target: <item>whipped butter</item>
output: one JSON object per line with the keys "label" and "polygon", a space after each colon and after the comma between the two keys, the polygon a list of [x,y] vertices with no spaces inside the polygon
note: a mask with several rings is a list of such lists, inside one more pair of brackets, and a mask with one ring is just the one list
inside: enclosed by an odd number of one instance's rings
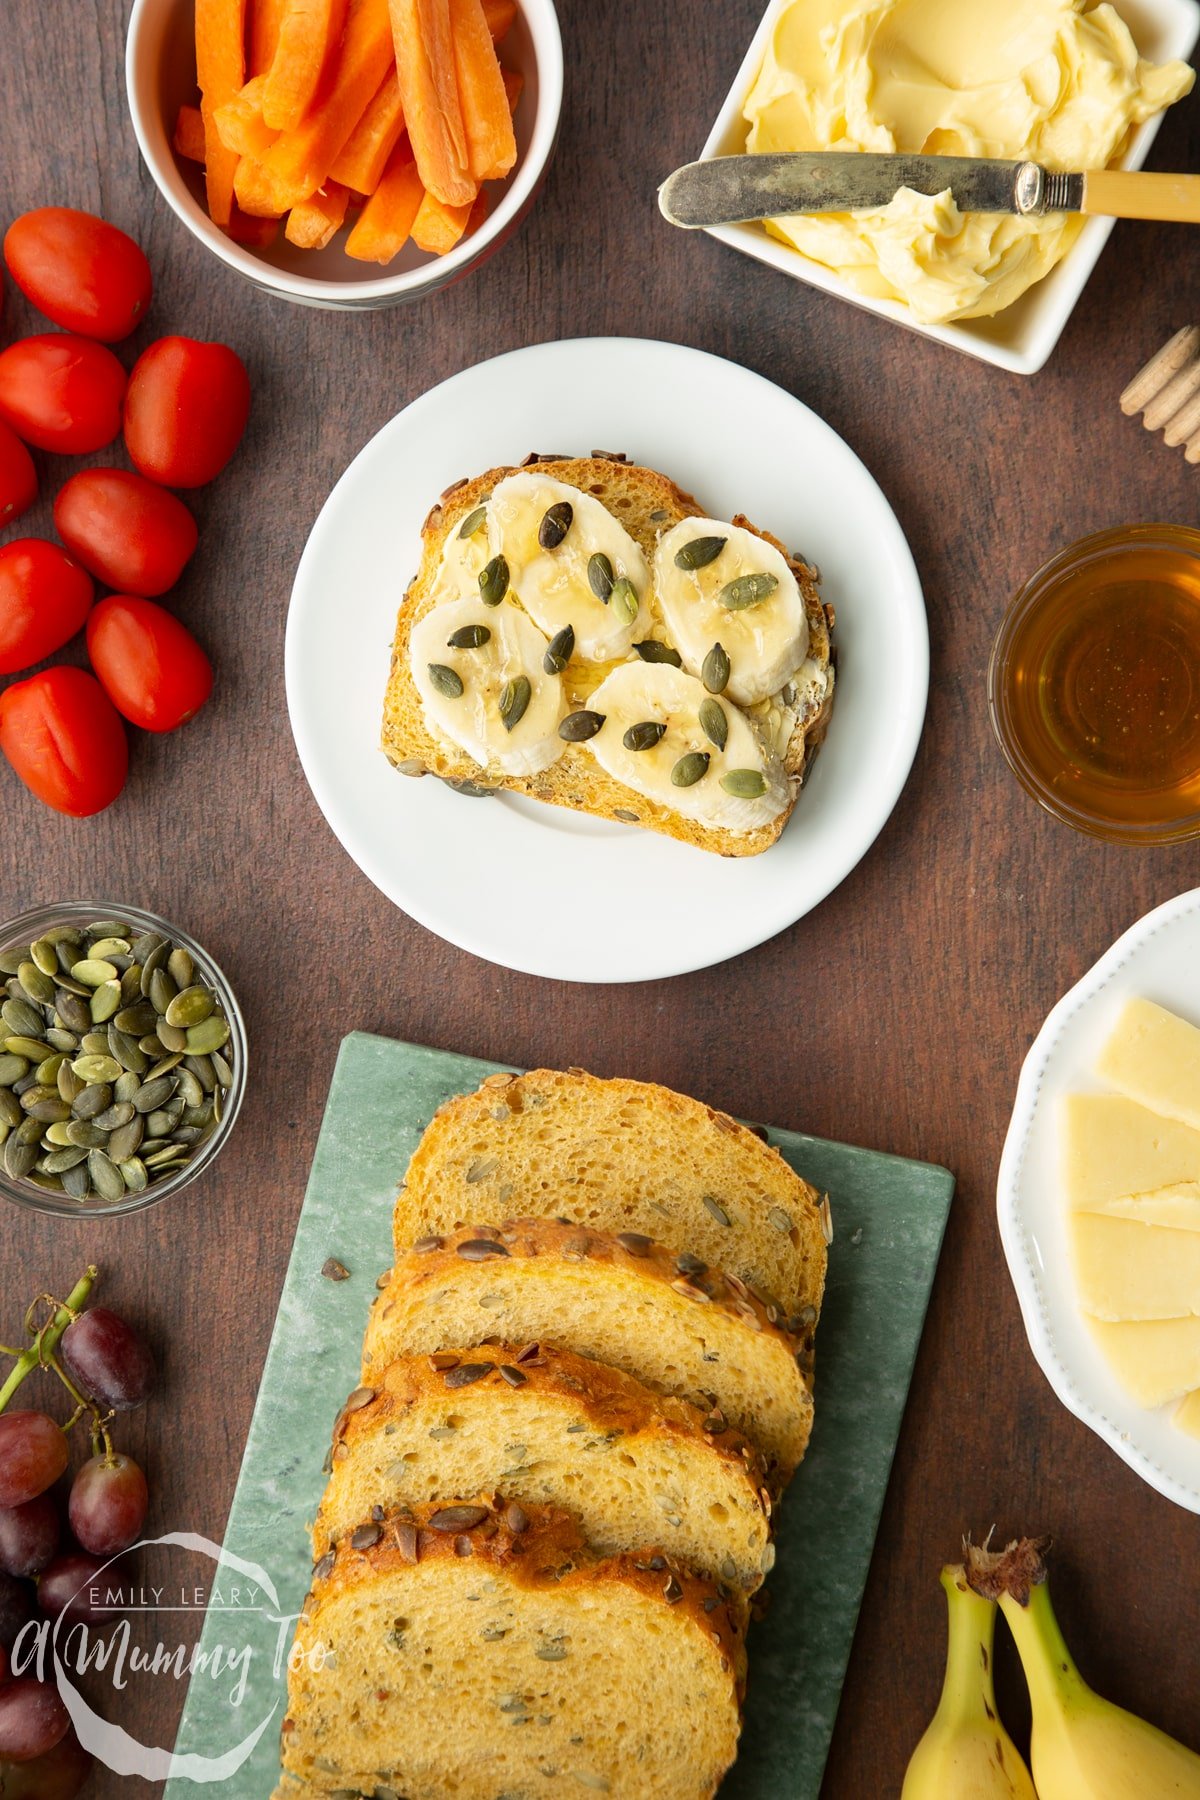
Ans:
{"label": "whipped butter", "polygon": [[[1089,7],[1081,0],[791,0],[779,15],[744,110],[751,153],[829,149],[1036,160],[1055,172],[1102,168],[1118,157],[1132,129],[1191,90],[1194,72],[1178,60],[1158,67],[1140,57],[1127,26],[1111,4]],[[858,214],[799,215],[768,221],[767,229],[865,295],[901,302],[925,323],[991,315],[1010,305],[1066,255],[1082,226],[1078,215],[1017,216],[961,213],[949,192],[925,197],[904,188],[886,208]]]}

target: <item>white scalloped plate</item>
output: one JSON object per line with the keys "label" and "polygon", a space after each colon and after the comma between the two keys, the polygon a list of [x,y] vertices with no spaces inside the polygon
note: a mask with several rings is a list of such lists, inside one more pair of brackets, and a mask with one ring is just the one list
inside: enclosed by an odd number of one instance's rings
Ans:
{"label": "white scalloped plate", "polygon": [[1059,1399],[1103,1439],[1154,1489],[1192,1512],[1200,1512],[1200,1443],[1171,1425],[1174,1404],[1152,1411],[1141,1408],[1120,1386],[1099,1353],[1077,1308],[1067,1246],[1066,1213],[1060,1192],[1055,1101],[1069,1092],[1101,1089],[1092,1067],[1124,1001],[1140,994],[1200,1024],[1200,889],[1193,889],[1150,912],[1120,938],[1050,1012],[1023,1065],[998,1176],[997,1209],[1002,1241],[1033,1353]]}

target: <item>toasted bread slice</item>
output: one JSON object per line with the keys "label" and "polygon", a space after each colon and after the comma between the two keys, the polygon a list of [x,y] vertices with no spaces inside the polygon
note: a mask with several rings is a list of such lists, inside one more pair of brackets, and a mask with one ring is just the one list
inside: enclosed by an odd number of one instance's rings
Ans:
{"label": "toasted bread slice", "polygon": [[445,1504],[457,1497],[500,1494],[524,1507],[550,1505],[572,1512],[594,1550],[607,1555],[659,1544],[697,1572],[749,1592],[761,1583],[771,1504],[760,1459],[745,1438],[683,1401],[653,1394],[631,1376],[563,1350],[544,1347],[499,1346],[398,1360],[385,1368],[374,1390],[358,1389],[335,1425],[330,1478],[312,1534],[316,1559],[378,1508],[390,1514],[402,1505]]}
{"label": "toasted bread slice", "polygon": [[553,1216],[599,1231],[641,1233],[741,1278],[799,1331],[811,1330],[821,1306],[827,1259],[825,1228],[828,1214],[817,1192],[751,1130],[723,1113],[661,1086],[621,1079],[600,1079],[578,1069],[564,1072],[538,1069],[524,1075],[489,1075],[475,1093],[456,1097],[440,1107],[412,1157],[393,1215],[395,1246],[400,1255],[419,1237],[513,1216]]}
{"label": "toasted bread slice", "polygon": [[740,1623],[714,1588],[656,1552],[598,1558],[568,1516],[549,1509],[491,1511],[481,1504],[413,1511],[362,1526],[318,1563],[289,1661],[288,1708],[282,1731],[282,1800],[313,1794],[396,1795],[412,1800],[484,1800],[554,1791],[606,1793],[613,1800],[708,1800],[736,1754],[745,1661]]}
{"label": "toasted bread slice", "polygon": [[774,1480],[787,1481],[803,1454],[811,1432],[813,1333],[792,1334],[771,1321],[766,1308],[739,1279],[674,1253],[640,1235],[599,1233],[545,1219],[527,1219],[492,1228],[478,1226],[423,1239],[397,1261],[388,1285],[373,1305],[364,1343],[362,1382],[373,1387],[396,1358],[433,1354],[449,1345],[468,1348],[493,1343],[549,1343],[622,1370],[651,1389],[716,1413],[755,1444]]}
{"label": "toasted bread slice", "polygon": [[[415,624],[437,603],[435,584],[444,545],[466,516],[487,500],[495,486],[516,468],[494,468],[445,492],[424,524],[421,565],[400,606],[384,709],[382,750],[401,772],[414,777],[430,773],[472,793],[512,789],[551,804],[650,829],[727,857],[759,854],[775,842],[790,816],[807,771],[827,731],[834,696],[833,613],[820,599],[816,571],[739,513],[731,522],[755,533],[787,557],[801,592],[809,626],[809,652],[799,681],[750,712],[779,739],[789,795],[788,805],[770,822],[747,831],[707,827],[635,792],[602,769],[583,743],[570,743],[552,766],[531,776],[513,776],[496,767],[486,768],[430,731],[410,669],[409,640]],[[582,458],[532,456],[526,462],[550,463],[554,478],[594,495],[613,513],[649,560],[660,535],[685,518],[705,516],[696,500],[663,475],[609,454]],[[567,688],[573,705],[582,708],[608,668],[586,664],[578,675],[572,664]],[[666,643],[668,635],[659,617],[653,635]]]}

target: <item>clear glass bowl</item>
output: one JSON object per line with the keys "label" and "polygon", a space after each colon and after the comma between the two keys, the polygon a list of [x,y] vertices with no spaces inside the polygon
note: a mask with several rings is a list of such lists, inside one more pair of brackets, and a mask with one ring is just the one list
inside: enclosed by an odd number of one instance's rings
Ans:
{"label": "clear glass bowl", "polygon": [[226,1053],[234,1078],[226,1093],[223,1116],[213,1132],[179,1170],[116,1202],[106,1202],[94,1193],[80,1202],[10,1177],[0,1162],[0,1196],[34,1211],[72,1218],[120,1215],[140,1211],[178,1193],[208,1168],[223,1148],[236,1123],[246,1088],[247,1048],[244,1021],[229,981],[213,957],[182,928],[141,908],[106,901],[100,902],[70,902],[37,908],[0,926],[0,952],[21,945],[27,946],[56,925],[85,925],[98,920],[124,920],[141,932],[156,931],[192,955],[198,979],[215,990],[231,1030]]}
{"label": "clear glass bowl", "polygon": [[[1115,843],[1172,844],[1200,837],[1200,559],[1200,532],[1182,525],[1145,524],[1100,531],[1069,546],[1041,567],[1016,595],[996,635],[988,671],[988,700],[992,726],[1003,754],[1023,788],[1053,816],[1087,834]],[[1122,737],[1131,748],[1121,756]]]}

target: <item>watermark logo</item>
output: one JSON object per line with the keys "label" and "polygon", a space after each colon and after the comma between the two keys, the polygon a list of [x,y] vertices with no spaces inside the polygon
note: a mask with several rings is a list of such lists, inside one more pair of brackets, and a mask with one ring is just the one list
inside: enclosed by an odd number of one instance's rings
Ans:
{"label": "watermark logo", "polygon": [[[175,1550],[210,1561],[218,1572],[211,1585],[183,1588],[133,1586],[107,1573],[125,1557],[113,1558],[82,1585],[77,1598],[86,1602],[92,1623],[71,1615],[70,1602],[56,1618],[29,1622],[18,1635],[12,1651],[12,1671],[55,1683],[82,1746],[113,1773],[161,1782],[178,1776],[199,1784],[225,1782],[247,1762],[278,1712],[286,1643],[296,1615],[283,1613],[271,1576],[262,1568],[196,1533],[176,1532],[138,1543],[132,1551]],[[105,1675],[118,1695],[133,1677],[163,1676],[177,1680],[207,1679],[223,1690],[235,1723],[249,1691],[262,1696],[263,1684],[250,1682],[254,1658],[270,1658],[276,1695],[266,1714],[234,1744],[210,1753],[180,1752],[141,1743],[120,1725],[98,1715],[76,1683],[92,1671]],[[151,1649],[134,1642],[131,1620],[137,1613],[163,1617],[204,1608],[210,1624],[208,1647],[165,1641],[163,1632]],[[229,1620],[228,1643],[211,1641],[213,1617]],[[246,1631],[250,1619],[257,1621],[254,1632]]]}

